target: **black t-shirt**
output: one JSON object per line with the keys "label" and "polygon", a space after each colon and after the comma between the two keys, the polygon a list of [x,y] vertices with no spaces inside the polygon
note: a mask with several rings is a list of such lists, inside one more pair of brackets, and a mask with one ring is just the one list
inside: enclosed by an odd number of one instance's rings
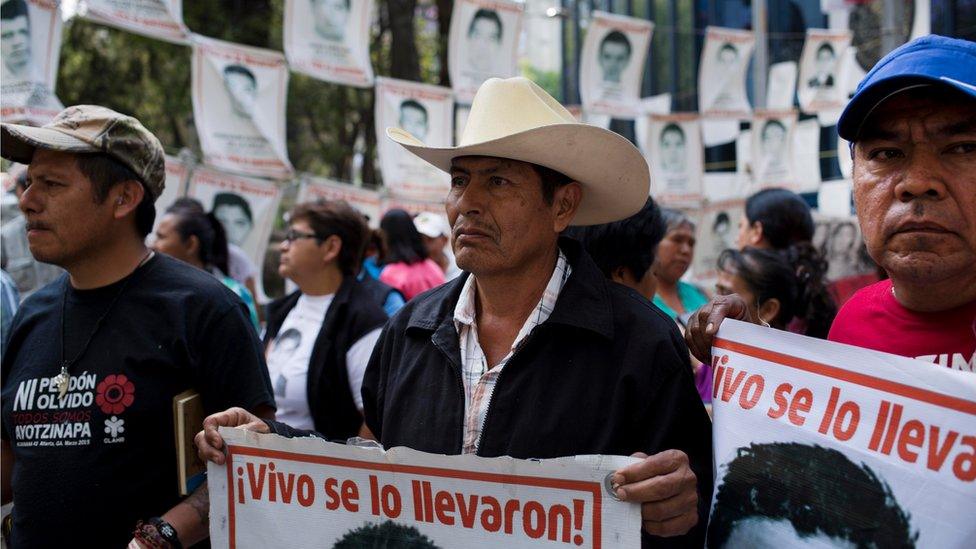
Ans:
{"label": "black t-shirt", "polygon": [[[161,515],[179,502],[172,397],[190,388],[200,391],[207,414],[237,405],[249,409],[274,404],[270,382],[257,335],[241,300],[209,274],[164,256],[155,256],[126,279],[100,289],[80,291],[71,288],[66,275],[29,297],[17,312],[2,363],[2,437],[11,443],[15,458],[13,474],[14,508],[13,547],[45,547],[60,546],[125,547],[138,520]],[[74,359],[115,297],[120,296],[105,318],[84,356],[69,369],[71,380],[67,396],[62,402],[52,378],[60,372],[61,300],[65,296],[65,359]]]}

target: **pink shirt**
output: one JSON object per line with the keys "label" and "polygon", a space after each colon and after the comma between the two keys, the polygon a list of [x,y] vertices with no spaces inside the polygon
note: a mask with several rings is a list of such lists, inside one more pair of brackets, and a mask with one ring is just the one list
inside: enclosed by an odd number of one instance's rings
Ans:
{"label": "pink shirt", "polygon": [[428,258],[423,261],[412,264],[396,263],[385,266],[380,276],[380,281],[400,291],[406,300],[410,300],[417,295],[432,288],[439,286],[445,283],[444,273],[436,263]]}
{"label": "pink shirt", "polygon": [[839,311],[829,333],[829,340],[918,359],[959,370],[976,372],[976,301],[969,303],[948,311],[929,313],[916,312],[905,308],[893,297],[891,280],[883,280],[859,290]]}

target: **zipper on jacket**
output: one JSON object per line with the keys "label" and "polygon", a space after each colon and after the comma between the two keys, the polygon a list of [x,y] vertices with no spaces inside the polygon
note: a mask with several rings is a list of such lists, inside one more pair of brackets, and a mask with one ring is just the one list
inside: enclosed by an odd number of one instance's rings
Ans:
{"label": "zipper on jacket", "polygon": [[[481,444],[484,439],[485,431],[491,417],[492,407],[495,388],[499,385],[503,375],[511,366],[514,361],[533,338],[534,333],[542,324],[533,328],[508,360],[496,379],[488,396],[488,406],[483,420],[481,426],[480,433],[475,455],[481,456],[482,444]],[[462,427],[462,451],[463,449],[463,429]]]}

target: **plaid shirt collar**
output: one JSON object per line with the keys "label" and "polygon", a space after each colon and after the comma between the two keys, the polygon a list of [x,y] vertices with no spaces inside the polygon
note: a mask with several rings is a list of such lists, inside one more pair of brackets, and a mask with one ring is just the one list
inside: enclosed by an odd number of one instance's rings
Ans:
{"label": "plaid shirt collar", "polygon": [[[556,266],[539,302],[533,312],[528,318],[513,343],[512,351],[516,349],[519,343],[527,336],[531,329],[548,319],[565,284],[573,271],[563,251],[559,250]],[[475,326],[476,312],[476,282],[475,277],[472,273],[467,279],[460,293],[454,312],[454,322],[459,335],[463,328]]]}

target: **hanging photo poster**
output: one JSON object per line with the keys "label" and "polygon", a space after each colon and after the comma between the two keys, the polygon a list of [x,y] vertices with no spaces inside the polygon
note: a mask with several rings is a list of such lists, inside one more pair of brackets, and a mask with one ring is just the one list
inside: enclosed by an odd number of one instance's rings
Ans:
{"label": "hanging photo poster", "polygon": [[508,78],[518,75],[517,52],[524,11],[524,3],[507,0],[458,0],[453,3],[448,49],[448,71],[458,102],[468,105],[483,82],[491,77]]}
{"label": "hanging photo poster", "polygon": [[369,50],[370,36],[370,24],[374,6],[373,0],[287,0],[285,4],[284,25],[284,51],[291,69],[320,80],[357,87],[371,87],[374,79]]}
{"label": "hanging photo poster", "polygon": [[703,149],[701,139],[701,130],[698,116],[694,113],[651,116],[649,145],[645,152],[651,166],[652,178],[651,194],[654,199],[666,205],[693,205],[702,200]]}
{"label": "hanging photo poster", "polygon": [[320,200],[334,201],[343,200],[368,218],[370,226],[377,227],[380,219],[381,203],[381,198],[378,192],[354,186],[325,178],[309,177],[302,182],[297,199],[298,203]]}
{"label": "hanging photo poster", "polygon": [[386,136],[387,127],[399,127],[429,146],[450,147],[452,143],[452,127],[454,115],[453,97],[450,89],[426,84],[380,77],[376,82],[375,116],[377,136],[377,144],[384,184],[390,192],[402,197],[417,200],[443,200],[449,190],[449,176],[408,151]]}
{"label": "hanging photo poster", "polygon": [[82,11],[87,19],[145,36],[174,43],[185,44],[189,42],[189,31],[183,21],[182,12],[182,0],[83,0],[83,5],[86,9]]}
{"label": "hanging photo poster", "polygon": [[288,67],[284,57],[280,52],[256,48],[195,36],[192,63],[193,87],[192,93],[194,117],[206,163],[221,169],[247,175],[275,178],[284,178],[290,175],[293,169],[288,159],[285,132]]}
{"label": "hanging photo poster", "polygon": [[59,61],[62,30],[62,16],[57,0],[4,0],[0,6],[0,73],[0,120],[41,126],[50,122],[64,107],[54,94]]}
{"label": "hanging photo poster", "polygon": [[840,84],[840,71],[843,58],[842,53],[850,46],[851,34],[847,31],[835,31],[819,29],[807,29],[806,38],[800,60],[797,98],[803,111],[809,113],[825,110],[841,110],[847,103],[846,91]]}
{"label": "hanging photo poster", "polygon": [[584,110],[591,113],[608,115],[620,119],[633,119],[639,115],[641,110],[640,100],[641,84],[654,27],[653,21],[596,11],[592,15],[581,52],[580,80],[580,95]]}
{"label": "hanging photo poster", "polygon": [[746,90],[746,75],[755,41],[754,34],[750,31],[709,26],[706,31],[706,36],[701,58],[698,84],[699,96],[699,110],[703,115],[730,118],[749,118],[752,113]]}
{"label": "hanging photo poster", "polygon": [[162,193],[155,202],[156,216],[153,231],[159,224],[166,211],[177,199],[186,195],[187,176],[189,175],[189,168],[180,158],[168,155],[164,157],[165,163],[165,186]]}
{"label": "hanging photo poster", "polygon": [[795,185],[795,179],[793,163],[793,150],[794,134],[797,118],[795,111],[756,111],[752,124],[751,164],[753,179],[757,187],[784,186],[789,187]]}
{"label": "hanging photo poster", "polygon": [[[277,185],[270,181],[238,176],[206,168],[198,168],[193,171],[188,188],[187,195],[200,201],[206,210],[212,212],[224,228],[229,243],[239,246],[257,266],[263,265],[265,254],[282,195],[281,190]],[[258,279],[258,289],[263,286]],[[262,269],[258,268],[258,278]]]}
{"label": "hanging photo poster", "polygon": [[712,281],[717,277],[718,269],[717,262],[722,251],[731,248],[737,248],[736,243],[738,222],[744,214],[744,202],[740,200],[709,204],[703,209],[696,229],[696,242],[692,267],[694,279],[705,282]]}

